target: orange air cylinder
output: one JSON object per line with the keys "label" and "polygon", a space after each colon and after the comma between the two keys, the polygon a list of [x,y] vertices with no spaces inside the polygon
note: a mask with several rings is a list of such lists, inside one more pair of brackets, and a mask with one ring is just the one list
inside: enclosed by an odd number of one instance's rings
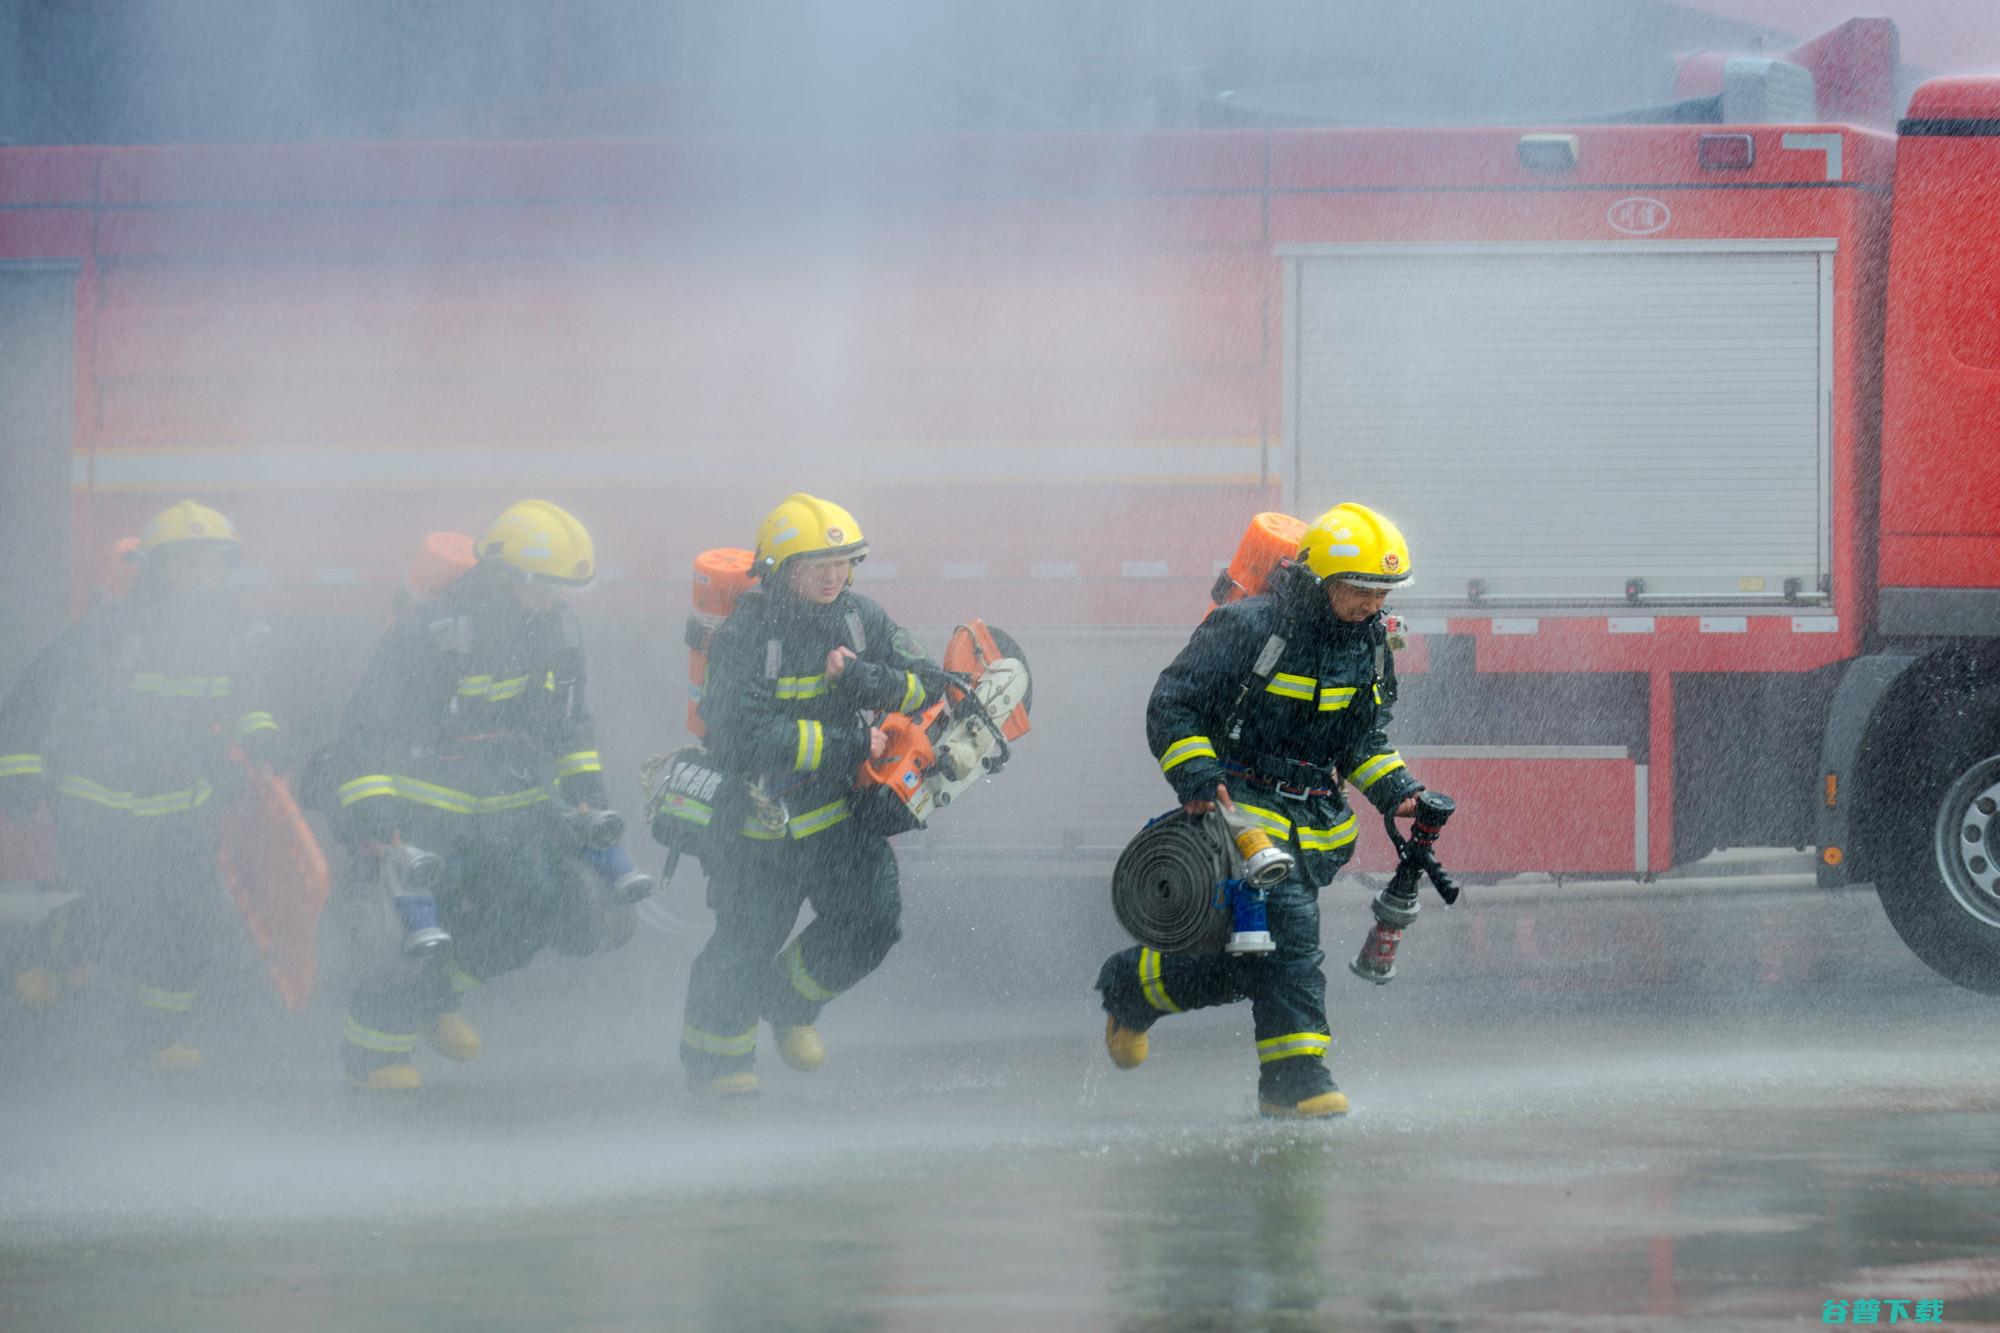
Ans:
{"label": "orange air cylinder", "polygon": [[708,649],[715,633],[729,615],[740,595],[750,586],[754,553],[737,548],[718,548],[702,552],[694,560],[692,582],[692,612],[687,623],[686,640],[689,650],[687,723],[689,731],[698,738],[705,738],[705,728],[698,710],[708,662]]}
{"label": "orange air cylinder", "polygon": [[1272,574],[1280,562],[1296,557],[1309,529],[1305,522],[1282,513],[1264,512],[1254,516],[1226,570],[1219,576],[1211,592],[1211,600],[1218,605],[1257,595],[1266,590]]}
{"label": "orange air cylinder", "polygon": [[476,565],[477,559],[474,539],[468,535],[452,532],[433,532],[426,536],[406,571],[405,587],[411,599],[418,602],[430,600]]}

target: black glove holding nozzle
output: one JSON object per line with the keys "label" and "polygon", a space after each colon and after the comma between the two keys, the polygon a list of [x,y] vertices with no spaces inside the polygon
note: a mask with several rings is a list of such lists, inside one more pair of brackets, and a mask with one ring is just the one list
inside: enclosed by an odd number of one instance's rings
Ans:
{"label": "black glove holding nozzle", "polygon": [[1455,802],[1440,793],[1423,790],[1416,795],[1416,810],[1411,833],[1406,840],[1395,827],[1393,814],[1385,815],[1385,827],[1400,856],[1390,883],[1377,895],[1372,904],[1375,923],[1350,969],[1355,975],[1379,985],[1388,983],[1395,976],[1395,955],[1405,930],[1414,922],[1420,911],[1417,895],[1419,880],[1428,877],[1447,907],[1456,903],[1460,890],[1438,861],[1434,850],[1438,835],[1455,810]]}

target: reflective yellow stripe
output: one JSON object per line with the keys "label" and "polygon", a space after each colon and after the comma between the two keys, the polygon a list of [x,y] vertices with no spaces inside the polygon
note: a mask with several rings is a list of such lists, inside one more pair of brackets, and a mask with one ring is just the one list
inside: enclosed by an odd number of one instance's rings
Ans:
{"label": "reflective yellow stripe", "polygon": [[129,687],[133,692],[160,695],[164,697],[221,699],[228,696],[232,687],[232,679],[226,676],[168,676],[158,673],[139,673],[130,678]]}
{"label": "reflective yellow stripe", "polygon": [[137,816],[155,816],[187,812],[204,804],[212,794],[212,787],[205,781],[198,782],[196,787],[140,797],[129,791],[116,791],[87,778],[71,775],[63,778],[57,788],[63,794],[111,809],[121,810]]}
{"label": "reflective yellow stripe", "polygon": [[1310,701],[1318,684],[1316,678],[1281,672],[1275,674],[1265,687],[1267,692],[1280,696]]}
{"label": "reflective yellow stripe", "polygon": [[1163,772],[1169,772],[1180,764],[1198,757],[1217,758],[1217,753],[1207,736],[1196,735],[1183,738],[1169,745],[1162,754],[1159,761]]}
{"label": "reflective yellow stripe", "polygon": [[702,827],[707,827],[713,818],[713,809],[709,805],[679,794],[669,794],[661,801],[660,810],[673,818],[684,820]]}
{"label": "reflective yellow stripe", "polygon": [[733,1036],[723,1036],[706,1032],[689,1025],[684,1025],[681,1043],[696,1050],[712,1054],[727,1056],[753,1055],[755,1051],[758,1030],[753,1026],[744,1033]]}
{"label": "reflective yellow stripe", "polygon": [[39,754],[17,754],[13,755],[0,755],[0,777],[32,775],[39,775],[44,772],[42,758]]}
{"label": "reflective yellow stripe", "polygon": [[926,691],[914,672],[905,671],[906,689],[901,702],[896,711],[908,713],[922,706],[926,698]]}
{"label": "reflective yellow stripe", "polygon": [[376,774],[350,780],[340,787],[341,806],[345,808],[365,799],[377,797],[396,797],[429,807],[459,814],[488,814],[524,808],[551,799],[547,788],[537,788],[487,797],[482,797],[404,776]]}
{"label": "reflective yellow stripe", "polygon": [[1351,705],[1359,687],[1355,686],[1338,687],[1329,686],[1322,688],[1318,705],[1319,711],[1338,711],[1346,709]]}
{"label": "reflective yellow stripe", "polygon": [[484,984],[480,979],[467,972],[454,960],[448,964],[445,970],[453,992],[457,994],[463,994],[479,988]]}
{"label": "reflective yellow stripe", "polygon": [[1322,1033],[1300,1032],[1258,1041],[1257,1046],[1260,1063],[1269,1063],[1283,1059],[1301,1056],[1323,1056],[1330,1045],[1331,1039],[1329,1034]]}
{"label": "reflective yellow stripe", "polygon": [[1162,957],[1158,951],[1142,947],[1138,965],[1138,974],[1143,995],[1151,1006],[1157,1011],[1182,1013],[1181,1007],[1174,1003],[1166,991],[1160,974]]}
{"label": "reflective yellow stripe", "polygon": [[415,1033],[390,1033],[366,1027],[357,1021],[350,1012],[346,1017],[343,1036],[347,1043],[375,1052],[387,1054],[407,1054],[414,1051],[419,1035]]}
{"label": "reflective yellow stripe", "polygon": [[173,992],[145,985],[135,984],[128,987],[131,997],[143,1007],[167,1013],[185,1013],[190,1011],[197,996],[195,991]]}
{"label": "reflective yellow stripe", "polygon": [[555,764],[558,778],[565,778],[580,774],[602,771],[601,754],[594,750],[584,750],[560,757]]}
{"label": "reflective yellow stripe", "polygon": [[1300,848],[1305,851],[1331,851],[1348,845],[1356,841],[1357,833],[1355,817],[1351,816],[1331,828],[1318,829],[1303,825],[1298,828]]}
{"label": "reflective yellow stripe", "polygon": [[801,839],[825,830],[847,819],[852,814],[847,798],[843,797],[829,804],[790,818],[786,832],[772,832],[758,823],[754,815],[747,817],[742,831],[744,836],[755,840],[766,841],[781,840],[788,836],[794,839]]}
{"label": "reflective yellow stripe", "polygon": [[801,940],[795,939],[786,951],[786,962],[791,983],[795,991],[811,1003],[824,1004],[837,997],[838,992],[826,989],[813,979],[803,964]]}
{"label": "reflective yellow stripe", "polygon": [[[499,702],[516,697],[525,692],[531,677],[527,675],[496,681],[492,675],[474,675],[461,678],[457,693],[463,698],[484,698],[493,702]],[[552,687],[552,672],[550,683]]]}
{"label": "reflective yellow stripe", "polygon": [[823,724],[817,721],[801,719],[797,723],[799,736],[793,769],[799,772],[812,772],[818,769],[823,759],[824,741]]}
{"label": "reflective yellow stripe", "polygon": [[1278,812],[1255,806],[1239,800],[1236,803],[1237,809],[1266,831],[1282,839],[1289,839],[1292,827],[1291,821]]}
{"label": "reflective yellow stripe", "polygon": [[240,740],[256,732],[268,730],[274,731],[278,729],[275,720],[271,714],[261,711],[253,711],[242,715],[238,720],[237,735]]}
{"label": "reflective yellow stripe", "polygon": [[792,838],[803,838],[831,827],[847,819],[851,813],[847,799],[843,797],[836,801],[792,818],[789,825]]}
{"label": "reflective yellow stripe", "polygon": [[1376,755],[1362,763],[1348,778],[1357,788],[1364,791],[1389,773],[1406,766],[1399,753],[1392,751]]}
{"label": "reflective yellow stripe", "polygon": [[1384,701],[1382,695],[1381,687],[1378,682],[1372,688],[1373,702],[1377,705],[1382,705]]}
{"label": "reflective yellow stripe", "polygon": [[780,677],[775,683],[775,697],[782,700],[806,700],[819,697],[829,692],[830,686],[823,675],[798,677]]}

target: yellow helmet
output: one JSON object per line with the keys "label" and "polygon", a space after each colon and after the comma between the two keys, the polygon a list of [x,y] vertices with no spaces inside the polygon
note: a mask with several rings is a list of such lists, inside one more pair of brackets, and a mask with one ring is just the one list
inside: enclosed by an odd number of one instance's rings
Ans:
{"label": "yellow helmet", "polygon": [[572,587],[590,585],[596,574],[594,545],[586,528],[571,514],[547,500],[524,500],[508,507],[491,524],[477,545],[480,559],[499,559],[522,576]]}
{"label": "yellow helmet", "polygon": [[187,549],[198,547],[222,548],[232,553],[240,551],[240,542],[231,521],[218,511],[189,500],[184,500],[153,516],[142,529],[135,548],[135,558],[145,558],[162,549],[171,546]]}
{"label": "yellow helmet", "polygon": [[1298,555],[1299,561],[1322,581],[1337,580],[1371,588],[1391,589],[1406,586],[1413,572],[1408,545],[1400,530],[1387,518],[1362,504],[1342,503],[1322,513],[1308,529]]}
{"label": "yellow helmet", "polygon": [[860,526],[851,513],[837,504],[803,493],[793,493],[767,515],[759,527],[755,549],[755,571],[761,579],[797,556],[848,556],[858,561],[866,556],[868,546]]}

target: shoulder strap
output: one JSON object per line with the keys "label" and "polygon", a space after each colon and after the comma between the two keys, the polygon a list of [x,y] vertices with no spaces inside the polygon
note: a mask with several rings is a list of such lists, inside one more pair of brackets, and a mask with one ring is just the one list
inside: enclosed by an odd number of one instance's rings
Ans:
{"label": "shoulder strap", "polygon": [[865,654],[867,638],[862,617],[858,608],[850,606],[845,613],[845,621],[850,640],[850,645],[857,655]]}
{"label": "shoulder strap", "polygon": [[783,647],[781,638],[774,636],[767,640],[764,675],[766,679],[774,681],[778,679],[782,663]]}

